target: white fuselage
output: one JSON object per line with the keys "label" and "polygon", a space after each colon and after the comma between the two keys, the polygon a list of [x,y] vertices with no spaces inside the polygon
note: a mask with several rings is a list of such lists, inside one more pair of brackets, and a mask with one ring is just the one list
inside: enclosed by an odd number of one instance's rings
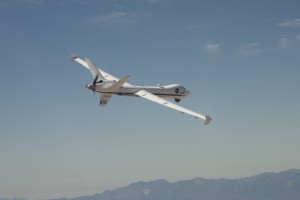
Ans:
{"label": "white fuselage", "polygon": [[178,84],[174,84],[163,86],[160,85],[156,86],[123,86],[119,89],[115,90],[110,89],[110,86],[114,83],[100,83],[102,84],[92,85],[93,84],[86,85],[87,88],[96,92],[103,93],[109,93],[114,95],[133,96],[137,96],[135,93],[142,89],[147,91],[153,94],[164,98],[168,98],[181,99],[189,95],[190,94],[188,90],[187,90],[182,86]]}

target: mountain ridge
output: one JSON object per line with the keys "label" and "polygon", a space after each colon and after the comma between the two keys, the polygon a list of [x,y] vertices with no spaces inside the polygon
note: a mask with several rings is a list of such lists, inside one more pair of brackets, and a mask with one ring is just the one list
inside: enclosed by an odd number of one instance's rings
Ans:
{"label": "mountain ridge", "polygon": [[248,200],[296,200],[300,200],[300,169],[291,169],[277,173],[267,172],[245,178],[233,179],[228,179],[224,178],[216,179],[196,178],[189,180],[183,180],[172,183],[162,179],[146,182],[141,181],[134,183],[113,190],[109,190],[89,196],[84,196],[73,198],[69,198],[51,199],[54,200],[184,200],[196,200],[200,199],[211,200],[241,200],[239,199]]}
{"label": "mountain ridge", "polygon": [[[182,180],[174,182],[171,182],[161,179],[146,182],[144,181],[139,181],[113,190],[109,190],[89,196],[83,196],[72,198],[64,198],[50,199],[53,200],[197,200],[201,199],[210,200],[242,200],[300,200],[300,169],[290,169],[279,173],[271,172],[266,172],[256,175],[243,178],[234,179],[222,178],[203,178],[197,177],[190,180]],[[0,200],[28,200],[25,198],[0,198]]]}

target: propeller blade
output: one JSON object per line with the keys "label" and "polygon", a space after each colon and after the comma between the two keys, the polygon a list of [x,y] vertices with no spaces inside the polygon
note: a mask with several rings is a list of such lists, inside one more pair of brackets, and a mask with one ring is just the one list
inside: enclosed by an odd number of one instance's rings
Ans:
{"label": "propeller blade", "polygon": [[96,85],[98,77],[98,76],[97,74],[93,82],[93,85]]}

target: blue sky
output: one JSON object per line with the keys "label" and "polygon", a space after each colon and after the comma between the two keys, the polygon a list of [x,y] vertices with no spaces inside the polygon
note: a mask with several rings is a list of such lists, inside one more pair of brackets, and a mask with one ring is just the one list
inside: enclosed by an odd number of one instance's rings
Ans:
{"label": "blue sky", "polygon": [[[30,199],[41,199],[90,195],[142,180],[147,181],[161,178],[171,181],[200,177],[213,178],[240,178],[267,171],[280,171],[292,168],[300,168],[299,152],[300,130],[299,122],[300,82],[300,28],[299,1],[240,1],[119,0],[86,1],[48,0],[0,0],[0,67],[1,109],[0,144],[0,197],[26,197]],[[69,54],[75,54],[82,58],[89,57],[100,67],[119,78],[130,74],[130,83],[138,85],[150,85],[176,83],[182,84],[191,91],[192,95],[182,101],[181,105],[204,114],[210,114],[213,120],[210,126],[205,126],[198,120],[139,98],[113,97],[106,108],[99,107],[97,98],[83,86],[93,81],[88,70],[70,62]]]}

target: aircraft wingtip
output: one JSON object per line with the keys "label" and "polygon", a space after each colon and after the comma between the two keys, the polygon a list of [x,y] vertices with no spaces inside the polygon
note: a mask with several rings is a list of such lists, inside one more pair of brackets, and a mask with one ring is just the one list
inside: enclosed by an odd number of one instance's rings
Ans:
{"label": "aircraft wingtip", "polygon": [[206,118],[205,121],[204,125],[209,125],[210,121],[211,123],[212,118],[208,115],[204,117]]}
{"label": "aircraft wingtip", "polygon": [[76,55],[73,54],[70,56],[72,61],[73,60],[74,60],[78,58]]}

